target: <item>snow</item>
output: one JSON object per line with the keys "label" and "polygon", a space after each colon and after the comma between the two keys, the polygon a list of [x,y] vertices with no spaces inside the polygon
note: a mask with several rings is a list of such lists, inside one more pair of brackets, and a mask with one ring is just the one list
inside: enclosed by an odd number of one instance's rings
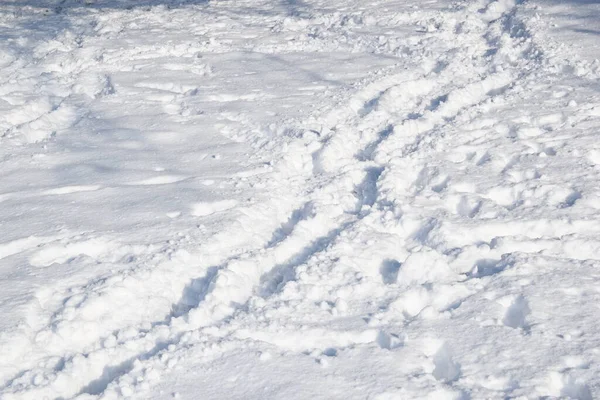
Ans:
{"label": "snow", "polygon": [[0,7],[0,183],[0,399],[342,399],[595,398],[600,392],[600,145],[596,137],[600,124],[598,6],[595,2],[484,0],[447,1],[199,0],[5,0]]}

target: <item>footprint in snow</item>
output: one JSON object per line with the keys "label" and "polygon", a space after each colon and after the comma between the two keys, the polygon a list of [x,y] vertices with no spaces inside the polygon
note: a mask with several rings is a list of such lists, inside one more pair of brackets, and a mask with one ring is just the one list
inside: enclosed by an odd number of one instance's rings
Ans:
{"label": "footprint in snow", "polygon": [[380,268],[380,272],[383,283],[387,285],[393,284],[397,282],[398,278],[398,273],[401,267],[401,263],[396,260],[388,259],[384,260]]}

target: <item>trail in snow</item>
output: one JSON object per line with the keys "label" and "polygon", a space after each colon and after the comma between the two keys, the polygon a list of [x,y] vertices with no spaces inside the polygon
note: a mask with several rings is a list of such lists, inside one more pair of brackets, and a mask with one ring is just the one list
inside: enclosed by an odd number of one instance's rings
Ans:
{"label": "trail in snow", "polygon": [[[4,38],[0,128],[3,132],[3,220],[8,233],[0,247],[0,269],[3,273],[1,391],[4,399],[74,398],[422,398],[566,397],[590,400],[598,391],[598,259],[600,244],[597,221],[600,150],[594,136],[598,125],[597,62],[567,60],[559,45],[551,40],[538,4],[506,0],[424,5],[420,3],[216,2],[126,7],[119,1],[84,5],[66,0],[39,7],[8,4],[1,15]],[[16,26],[27,35],[19,38],[8,30]]]}

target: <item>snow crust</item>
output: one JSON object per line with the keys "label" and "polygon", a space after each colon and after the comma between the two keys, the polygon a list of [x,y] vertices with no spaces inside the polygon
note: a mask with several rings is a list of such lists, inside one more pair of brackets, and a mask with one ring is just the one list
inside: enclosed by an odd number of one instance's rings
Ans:
{"label": "snow crust", "polygon": [[566,398],[586,400],[600,396],[600,71],[597,17],[600,11],[594,2],[357,0],[186,0],[4,0],[0,6],[0,399],[391,399]]}

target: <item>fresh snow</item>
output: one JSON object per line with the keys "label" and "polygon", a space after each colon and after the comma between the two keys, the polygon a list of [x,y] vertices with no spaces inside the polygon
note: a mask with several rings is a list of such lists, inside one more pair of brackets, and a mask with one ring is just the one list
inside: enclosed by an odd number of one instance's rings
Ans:
{"label": "fresh snow", "polygon": [[0,9],[0,399],[391,399],[566,398],[586,400],[600,396],[600,43],[600,7],[596,1],[418,0],[3,0]]}

